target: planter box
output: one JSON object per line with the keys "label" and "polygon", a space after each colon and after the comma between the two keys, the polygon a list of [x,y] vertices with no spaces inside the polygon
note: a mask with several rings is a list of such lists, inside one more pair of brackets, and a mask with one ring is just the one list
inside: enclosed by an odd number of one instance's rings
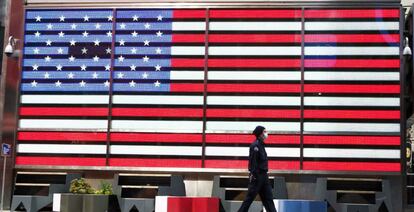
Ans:
{"label": "planter box", "polygon": [[106,212],[108,209],[109,195],[84,194],[79,194],[63,193],[65,194],[61,194],[61,198],[60,211],[63,212],[75,212],[73,211],[82,212]]}

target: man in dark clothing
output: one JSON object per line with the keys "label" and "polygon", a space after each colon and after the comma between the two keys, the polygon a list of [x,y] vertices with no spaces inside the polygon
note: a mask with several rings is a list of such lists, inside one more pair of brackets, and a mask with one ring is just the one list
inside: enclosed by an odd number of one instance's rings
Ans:
{"label": "man in dark clothing", "polygon": [[268,163],[267,154],[265,150],[264,141],[268,136],[266,129],[262,126],[257,126],[252,133],[256,136],[256,140],[250,145],[249,154],[249,178],[248,193],[239,210],[239,212],[247,212],[252,202],[258,193],[267,212],[276,212],[276,210],[273,201],[273,197],[271,185],[270,185],[267,172],[268,172]]}

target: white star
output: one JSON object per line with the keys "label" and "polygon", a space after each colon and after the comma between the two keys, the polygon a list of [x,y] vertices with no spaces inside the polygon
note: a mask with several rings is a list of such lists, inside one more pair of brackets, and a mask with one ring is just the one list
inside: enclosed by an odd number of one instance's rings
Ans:
{"label": "white star", "polygon": [[95,46],[99,46],[100,45],[100,41],[99,40],[95,40],[94,43]]}
{"label": "white star", "polygon": [[152,26],[148,23],[147,23],[144,25],[146,30],[147,29],[148,29]]}
{"label": "white star", "polygon": [[138,34],[135,30],[132,34],[131,32],[132,37],[137,37]]}
{"label": "white star", "polygon": [[158,15],[157,17],[157,21],[162,21],[163,17],[164,16]]}
{"label": "white star", "polygon": [[62,71],[63,66],[59,64],[57,67],[56,65],[57,71]]}
{"label": "white star", "polygon": [[64,15],[60,16],[60,21],[63,22],[65,21],[65,17],[63,16]]}
{"label": "white star", "polygon": [[113,32],[109,31],[105,34],[107,34],[107,37],[112,37],[112,33]]}
{"label": "white star", "polygon": [[119,41],[120,45],[121,46],[125,46],[125,41],[123,39]]}
{"label": "white star", "polygon": [[118,57],[119,62],[123,62],[125,58],[121,55],[121,56]]}
{"label": "white star", "polygon": [[34,80],[31,84],[32,87],[37,87],[37,82]]}
{"label": "white star", "polygon": [[136,70],[136,66],[135,65],[131,65],[130,67],[131,71],[135,71]]}
{"label": "white star", "polygon": [[113,21],[113,17],[114,16],[110,15],[107,17],[108,21]]}
{"label": "white star", "polygon": [[162,37],[163,33],[160,31],[159,31],[156,33],[157,37]]}
{"label": "white star", "polygon": [[129,86],[131,87],[135,87],[136,83],[132,80],[133,81],[129,82]]}
{"label": "white star", "polygon": [[144,46],[149,46],[150,45],[150,41],[149,40],[145,40],[144,42]]}
{"label": "white star", "polygon": [[32,66],[33,70],[38,70],[39,66],[36,64]]}
{"label": "white star", "polygon": [[104,83],[105,88],[106,87],[109,87],[110,83],[107,79]]}
{"label": "white star", "polygon": [[89,33],[86,31],[85,31],[82,33],[83,37],[88,37]]}
{"label": "white star", "polygon": [[45,79],[49,79],[49,75],[50,76],[48,72],[47,71],[44,75],[44,76]]}
{"label": "white star", "polygon": [[121,23],[120,25],[120,29],[126,29],[126,24],[125,23]]}
{"label": "white star", "polygon": [[156,50],[156,54],[161,54],[162,53],[162,49],[158,47]]}
{"label": "white star", "polygon": [[76,29],[77,27],[77,25],[73,23],[71,26],[71,29]]}
{"label": "white star", "polygon": [[69,80],[70,79],[73,79],[74,77],[74,75],[71,71],[68,75]]}
{"label": "white star", "polygon": [[148,56],[144,56],[146,57],[143,57],[143,62],[149,62],[149,58],[150,59]]}
{"label": "white star", "polygon": [[56,82],[55,83],[56,88],[57,87],[61,87],[61,83],[62,84],[59,80]]}
{"label": "white star", "polygon": [[110,71],[111,67],[109,64],[105,66],[105,70],[108,71]]}
{"label": "white star", "polygon": [[72,46],[75,46],[76,45],[76,41],[72,39],[70,42],[71,47]]}
{"label": "white star", "polygon": [[156,87],[160,87],[161,83],[157,80],[158,81],[154,82],[154,86]]}
{"label": "white star", "polygon": [[94,62],[98,62],[100,58],[96,55],[97,56],[93,57]]}
{"label": "white star", "polygon": [[64,49],[60,48],[56,51],[58,51],[58,54],[63,54],[63,50]]}
{"label": "white star", "polygon": [[136,54],[137,53],[137,49],[136,48],[132,48],[131,51],[131,53]]}
{"label": "white star", "polygon": [[81,67],[81,71],[86,71],[87,66],[83,64]]}
{"label": "white star", "polygon": [[35,34],[35,37],[40,37],[41,34],[38,30]]}
{"label": "white star", "polygon": [[117,74],[118,78],[121,79],[123,78],[124,74],[121,72]]}
{"label": "white star", "polygon": [[80,84],[80,87],[85,87],[86,84],[87,83],[82,80],[79,84]]}
{"label": "white star", "polygon": [[47,29],[52,29],[53,27],[53,26],[50,22],[47,26]]}
{"label": "white star", "polygon": [[44,58],[46,62],[50,62],[52,58],[49,56],[48,56]]}
{"label": "white star", "polygon": [[39,50],[40,51],[37,47],[34,49],[33,48],[34,54],[39,54]]}
{"label": "white star", "polygon": [[95,26],[96,29],[100,29],[101,27],[101,26],[98,22]]}
{"label": "white star", "polygon": [[42,17],[40,17],[39,15],[34,18],[36,18],[36,22],[41,22]]}
{"label": "white star", "polygon": [[84,17],[84,22],[89,21],[89,18],[86,14]]}
{"label": "white star", "polygon": [[147,79],[148,77],[148,75],[145,71],[142,75],[143,80],[144,79]]}
{"label": "white star", "polygon": [[111,54],[111,48],[107,48],[106,50],[106,54]]}
{"label": "white star", "polygon": [[155,67],[155,71],[161,71],[162,66],[161,68],[161,66],[157,64]]}
{"label": "white star", "polygon": [[138,21],[139,16],[135,15],[133,17],[133,21]]}
{"label": "white star", "polygon": [[47,46],[51,46],[52,42],[51,40],[47,40],[46,43]]}
{"label": "white star", "polygon": [[74,62],[76,58],[75,58],[72,54],[70,58],[69,56],[69,61],[72,62]]}
{"label": "white star", "polygon": [[98,75],[95,71],[92,75],[94,79],[97,79],[98,77]]}
{"label": "white star", "polygon": [[87,54],[88,48],[87,50],[85,46],[82,50],[81,48],[82,54]]}
{"label": "white star", "polygon": [[63,33],[62,30],[59,34],[58,32],[59,37],[64,37],[65,33]]}

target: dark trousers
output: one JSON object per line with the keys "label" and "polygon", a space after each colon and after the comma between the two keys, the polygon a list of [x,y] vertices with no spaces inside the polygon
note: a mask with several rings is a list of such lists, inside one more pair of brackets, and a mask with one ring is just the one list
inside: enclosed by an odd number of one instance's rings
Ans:
{"label": "dark trousers", "polygon": [[259,173],[256,179],[250,182],[248,186],[248,193],[240,208],[237,212],[246,212],[248,211],[251,204],[258,194],[259,194],[263,204],[267,212],[276,212],[275,206],[273,201],[273,197],[271,185],[270,186],[268,175],[267,173]]}

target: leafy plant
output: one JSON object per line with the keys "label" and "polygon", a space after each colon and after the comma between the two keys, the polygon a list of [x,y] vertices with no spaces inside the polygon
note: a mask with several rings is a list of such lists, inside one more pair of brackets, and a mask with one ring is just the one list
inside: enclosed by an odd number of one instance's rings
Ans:
{"label": "leafy plant", "polygon": [[101,181],[100,188],[100,189],[95,191],[95,194],[113,195],[111,194],[113,194],[112,185],[110,183],[103,181]]}
{"label": "leafy plant", "polygon": [[75,179],[71,181],[70,187],[69,191],[72,193],[83,194],[94,194],[95,192],[94,190],[89,183],[86,182],[84,178],[78,178],[80,179]]}

